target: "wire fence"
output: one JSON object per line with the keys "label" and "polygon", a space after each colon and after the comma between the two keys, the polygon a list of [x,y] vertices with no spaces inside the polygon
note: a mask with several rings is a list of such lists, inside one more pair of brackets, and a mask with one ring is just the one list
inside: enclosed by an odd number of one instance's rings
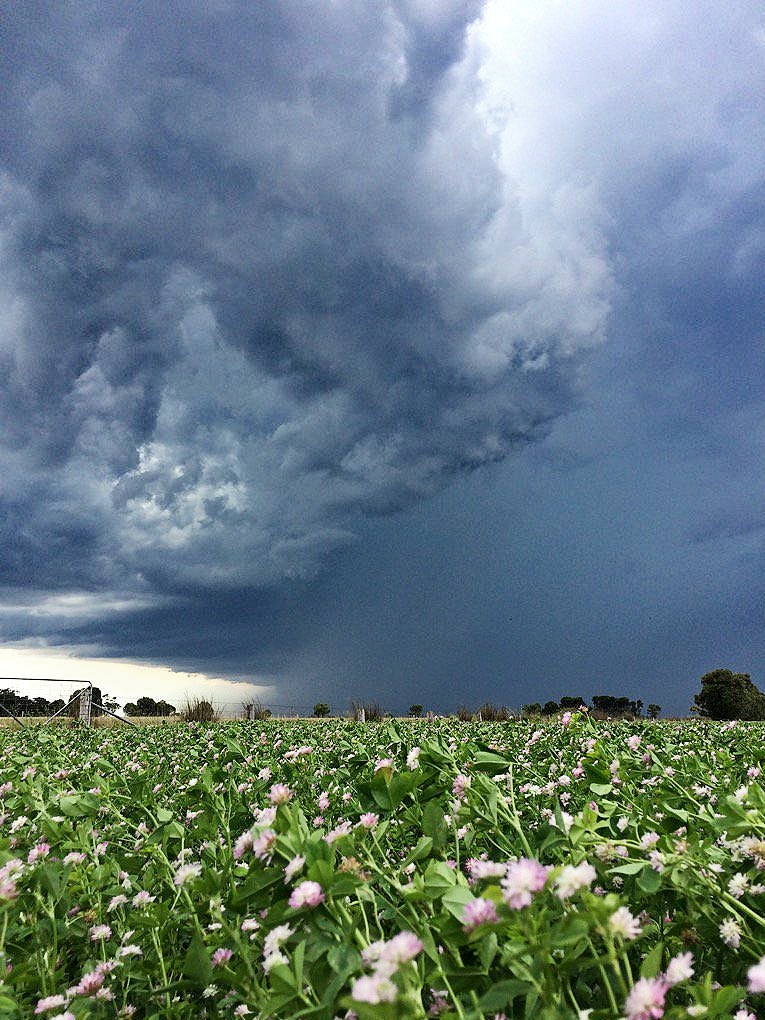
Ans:
{"label": "wire fence", "polygon": [[[93,689],[93,715],[104,713],[119,718],[125,718],[125,706],[163,706],[157,715],[183,714],[187,702],[207,699],[206,692],[197,698],[192,692],[176,700],[178,704],[131,692],[100,689],[89,681],[42,677],[0,677],[0,717],[21,718],[47,718],[61,715],[79,700],[80,691],[86,688]],[[303,718],[313,716],[316,703],[274,701],[253,696],[249,685],[243,684],[240,700],[211,698],[211,703],[217,714],[226,718],[248,718],[247,705],[254,705],[256,718],[267,712],[278,718]],[[352,710],[348,708],[332,713],[336,715],[352,714]],[[151,711],[133,713],[147,716],[155,714]]]}

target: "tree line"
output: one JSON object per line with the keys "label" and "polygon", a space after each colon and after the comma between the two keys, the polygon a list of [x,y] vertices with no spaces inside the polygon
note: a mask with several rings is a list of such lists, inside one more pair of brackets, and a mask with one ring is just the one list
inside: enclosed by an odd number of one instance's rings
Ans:
{"label": "tree line", "polygon": [[[738,673],[726,668],[717,668],[701,677],[701,691],[695,695],[691,711],[703,718],[719,720],[765,720],[765,694],[757,688],[748,673]],[[8,688],[0,690],[0,714],[33,717],[48,717],[63,709],[67,702],[60,698],[49,700],[43,697],[28,697]],[[589,708],[593,715],[612,718],[643,718],[644,702],[640,699],[601,694],[593,696]],[[526,716],[550,716],[588,706],[584,697],[567,695],[557,701],[533,702],[524,705],[521,712]],[[124,705],[126,716],[165,717],[178,714],[176,707],[163,699],[156,700],[148,695]],[[456,714],[461,718],[480,718],[486,721],[503,721],[514,716],[508,708],[487,702],[474,712],[461,705]],[[378,703],[353,702],[355,715],[362,706],[367,719],[383,718],[387,714]],[[114,711],[119,710],[119,704],[94,687],[92,714],[99,714],[99,703]],[[314,705],[314,717],[330,716],[330,706],[322,702]],[[649,719],[659,718],[661,705],[648,703],[645,713]],[[413,704],[408,711],[411,717],[420,717],[423,713],[423,704]],[[75,716],[80,708],[75,700],[66,711]],[[265,718],[271,713],[263,709],[256,714],[256,718]]]}
{"label": "tree line", "polygon": [[[594,695],[591,700],[590,710],[595,714],[615,718],[633,717],[638,718],[643,716],[644,702],[640,699],[632,699],[622,696],[618,697],[610,695]],[[578,696],[562,696],[558,702],[549,700],[543,704],[536,702],[523,705],[523,714],[548,716],[567,711],[575,711],[583,706],[588,707],[586,699]],[[646,709],[648,718],[657,719],[661,712],[661,706],[651,702]]]}

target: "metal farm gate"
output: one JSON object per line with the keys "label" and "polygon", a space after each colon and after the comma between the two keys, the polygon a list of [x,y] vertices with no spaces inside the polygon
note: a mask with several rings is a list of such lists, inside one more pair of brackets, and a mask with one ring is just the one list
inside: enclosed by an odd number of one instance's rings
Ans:
{"label": "metal farm gate", "polygon": [[[125,717],[118,715],[93,699],[93,684],[89,681],[83,681],[84,686],[73,694],[63,706],[44,720],[45,725],[65,714],[75,702],[79,702],[79,710],[76,718],[79,723],[86,726],[90,726],[92,721],[92,708],[96,707],[99,711],[131,726],[137,725]],[[75,683],[78,681],[69,681],[52,678],[0,677],[0,682],[25,683]],[[4,703],[0,701],[0,713],[11,718],[21,727],[25,725],[19,717]]]}

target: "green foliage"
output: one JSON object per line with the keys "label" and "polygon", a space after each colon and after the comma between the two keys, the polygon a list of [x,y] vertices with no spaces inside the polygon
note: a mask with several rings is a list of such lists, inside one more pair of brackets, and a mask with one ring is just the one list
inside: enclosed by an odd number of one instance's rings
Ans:
{"label": "green foliage", "polygon": [[658,719],[660,715],[662,706],[655,703],[649,703],[647,710],[648,718],[652,720]]}
{"label": "green foliage", "polygon": [[243,703],[242,708],[243,717],[250,720],[263,721],[272,717],[272,713],[271,709],[265,706],[260,701],[250,701]]}
{"label": "green foliage", "polygon": [[558,703],[552,700],[548,700],[542,707],[542,714],[547,716],[556,714],[560,709],[560,707]]}
{"label": "green foliage", "polygon": [[423,711],[423,705],[418,703],[414,703],[409,708],[409,716],[415,718],[421,718]]}
{"label": "green foliage", "polygon": [[124,707],[125,714],[129,716],[152,717],[167,717],[176,714],[176,707],[163,700],[158,701],[148,696],[141,696],[135,703],[129,702]]}
{"label": "green foliage", "polygon": [[620,718],[639,717],[642,711],[643,704],[642,700],[633,700],[623,696],[617,697],[609,695],[597,695],[592,698],[593,711],[599,716],[616,719]]}
{"label": "green foliage", "polygon": [[569,710],[574,711],[578,710],[581,706],[586,704],[586,700],[579,696],[562,696],[559,703],[562,710]]}
{"label": "green foliage", "polygon": [[489,701],[487,701],[478,708],[478,713],[482,721],[487,722],[505,722],[512,718],[512,714],[506,706],[499,706]]}
{"label": "green foliage", "polygon": [[355,718],[360,718],[362,711],[366,722],[378,722],[385,718],[386,714],[384,710],[380,704],[376,702],[354,700],[351,704],[351,710]]}
{"label": "green foliage", "polygon": [[220,714],[210,702],[204,699],[199,698],[187,699],[181,714],[185,722],[213,722],[219,719]]}
{"label": "green foliage", "polygon": [[317,718],[327,718],[330,714],[330,706],[326,703],[321,702],[314,705],[313,712],[313,716]]}
{"label": "green foliage", "polygon": [[728,669],[718,668],[706,674],[701,678],[702,690],[694,698],[693,710],[703,717],[718,720],[760,720],[765,719],[765,696],[752,682],[749,674],[735,673]]}
{"label": "green foliage", "polygon": [[[0,733],[5,822],[0,829],[0,899],[3,963],[0,1016],[15,1020],[57,1012],[88,1020],[133,1015],[139,1020],[251,1017],[255,1020],[330,1020],[351,1010],[362,1020],[485,1020],[502,1013],[511,1020],[604,1020],[637,1013],[625,1005],[638,980],[659,982],[665,1020],[702,1016],[731,1019],[758,1006],[746,990],[748,968],[765,954],[759,887],[764,859],[765,791],[758,781],[765,758],[763,725],[715,722],[596,722],[578,715],[564,728],[559,718],[511,723],[402,720],[364,728],[336,718],[326,722],[267,720],[255,729],[246,722],[104,730],[10,729]],[[546,868],[523,900],[513,903],[509,861],[539,860]],[[739,929],[741,949],[720,938],[724,921]],[[685,960],[665,982],[670,961],[692,951],[692,976]],[[369,1001],[377,975],[385,978],[383,1002]],[[306,881],[313,905],[294,895]],[[485,920],[471,926],[466,918],[478,909]],[[382,958],[385,947],[398,938],[396,954]]]}

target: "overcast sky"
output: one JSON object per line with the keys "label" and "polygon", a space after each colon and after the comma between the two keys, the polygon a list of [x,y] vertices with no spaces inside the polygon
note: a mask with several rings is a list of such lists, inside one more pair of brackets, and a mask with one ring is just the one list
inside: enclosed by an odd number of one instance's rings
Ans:
{"label": "overcast sky", "polygon": [[765,688],[763,445],[765,438],[765,15],[760,1],[659,0],[474,0],[90,3],[1,1],[0,26],[0,640],[9,648],[113,659],[268,685],[273,703],[346,707],[352,698],[372,698],[399,712],[415,701],[439,711],[488,699],[514,706],[564,695],[627,694],[684,714],[704,672],[720,665],[747,672]]}

